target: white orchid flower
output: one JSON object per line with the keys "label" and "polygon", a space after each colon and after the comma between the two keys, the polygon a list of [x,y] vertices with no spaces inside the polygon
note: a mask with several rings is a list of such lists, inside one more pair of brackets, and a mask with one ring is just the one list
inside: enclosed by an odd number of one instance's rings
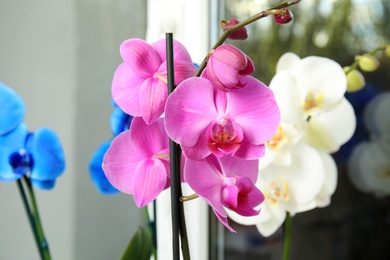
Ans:
{"label": "white orchid flower", "polygon": [[372,193],[379,198],[390,194],[390,140],[384,137],[370,142],[362,142],[355,147],[350,158],[348,166],[348,173],[351,181],[355,186],[358,189],[363,192]]}
{"label": "white orchid flower", "polygon": [[365,109],[364,114],[364,123],[370,134],[372,140],[360,143],[354,149],[351,155],[348,165],[348,174],[352,183],[361,191],[368,193],[372,193],[379,198],[390,194],[390,115],[390,92],[384,92],[372,99]]}
{"label": "white orchid flower", "polygon": [[338,150],[340,146],[350,139],[353,134],[356,127],[356,120],[354,111],[351,105],[344,97],[347,85],[346,76],[340,65],[334,61],[323,57],[311,56],[301,59],[296,55],[292,53],[286,53],[279,60],[277,66],[277,72],[270,84],[270,87],[273,91],[281,113],[281,122],[293,125],[298,129],[305,129],[304,138],[307,143],[318,149],[328,152],[334,152]]}
{"label": "white orchid flower", "polygon": [[315,208],[317,206],[316,197],[320,192],[324,184],[325,174],[326,168],[321,155],[313,148],[301,142],[290,147],[291,161],[289,165],[271,163],[265,168],[260,170],[258,179],[256,185],[265,195],[265,201],[261,206],[261,211],[259,215],[254,217],[243,217],[233,212],[228,212],[230,218],[238,223],[246,225],[256,225],[259,231],[263,236],[267,236],[271,235],[281,226],[284,221],[287,211],[292,215]]}

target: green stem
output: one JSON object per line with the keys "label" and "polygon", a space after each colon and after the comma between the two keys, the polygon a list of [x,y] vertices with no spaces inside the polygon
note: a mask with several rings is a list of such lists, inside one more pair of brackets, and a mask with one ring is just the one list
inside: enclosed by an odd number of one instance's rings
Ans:
{"label": "green stem", "polygon": [[23,184],[19,178],[17,181],[18,188],[22,199],[22,201],[24,206],[33,234],[37,246],[40,254],[41,258],[43,257],[43,253],[40,246],[39,245],[39,238],[36,227],[34,224],[34,216],[31,211],[29,203],[24,189]]}
{"label": "green stem", "polygon": [[31,210],[33,218],[33,226],[35,227],[37,235],[37,244],[40,250],[41,258],[43,260],[50,260],[51,258],[47,240],[46,239],[44,234],[42,225],[40,220],[38,207],[37,204],[33,188],[30,179],[26,176],[24,176],[23,179],[25,181],[28,191],[29,196],[30,198]]}
{"label": "green stem", "polygon": [[283,256],[283,260],[288,260],[290,248],[291,238],[291,229],[292,223],[291,215],[287,212],[286,218],[284,224],[284,243]]}
{"label": "green stem", "polygon": [[[229,35],[247,25],[267,16],[273,13],[274,10],[287,7],[296,4],[300,2],[300,0],[296,0],[294,1],[286,1],[271,8],[265,11],[263,11],[251,17],[250,17],[243,21],[233,26],[226,29],[214,45],[211,51],[215,49],[226,41]],[[198,69],[195,75],[197,77],[199,77],[204,69],[205,69],[209,56],[208,54],[203,60]]]}
{"label": "green stem", "polygon": [[[156,229],[155,220],[153,221],[151,221],[148,209],[148,207],[144,207],[144,212],[148,228],[150,234],[152,238],[153,243],[153,249],[152,254],[154,259],[157,260],[156,247]],[[156,210],[155,203],[153,203],[153,208],[154,212]]]}

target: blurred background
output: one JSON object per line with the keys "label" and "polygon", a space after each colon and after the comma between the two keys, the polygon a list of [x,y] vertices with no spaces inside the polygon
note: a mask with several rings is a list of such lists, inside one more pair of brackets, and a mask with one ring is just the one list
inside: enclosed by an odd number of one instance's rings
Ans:
{"label": "blurred background", "polygon": [[[362,121],[362,112],[366,104],[379,93],[390,90],[390,58],[380,52],[377,56],[381,65],[375,72],[363,73],[366,80],[366,87],[361,91],[346,94],[347,99],[353,104],[358,121],[357,129],[353,138],[333,155],[338,165],[338,185],[329,207],[313,210],[295,215],[292,219],[292,239],[290,259],[342,260],[351,259],[390,259],[390,251],[387,244],[390,239],[390,196],[378,197],[370,193],[363,193],[352,184],[347,173],[347,163],[353,149],[358,143],[368,140],[368,133]],[[386,0],[304,0],[290,8],[294,16],[293,22],[282,26],[274,23],[272,18],[261,20],[248,26],[249,36],[247,40],[233,43],[238,46],[254,61],[256,69],[255,74],[257,78],[268,84],[275,73],[276,64],[280,56],[286,52],[293,52],[302,58],[313,55],[327,57],[336,61],[342,66],[350,66],[354,61],[354,56],[369,52],[378,47],[390,42],[390,1]],[[224,259],[281,259],[283,242],[282,227],[275,235],[265,239],[258,233],[256,228],[236,225],[237,234],[232,234],[225,230]],[[242,20],[259,11],[279,3],[279,1],[247,0],[225,0],[221,8],[223,16],[227,18],[233,17]],[[390,152],[386,155],[390,161]]]}
{"label": "blurred background", "polygon": [[[14,89],[25,101],[27,109],[25,121],[31,131],[44,126],[55,130],[60,137],[65,151],[67,166],[65,174],[58,179],[56,187],[50,192],[37,190],[38,201],[45,232],[50,244],[52,255],[54,260],[118,259],[137,227],[144,224],[143,212],[135,207],[132,197],[125,195],[103,196],[97,192],[90,179],[88,169],[89,160],[98,146],[111,137],[109,119],[112,111],[110,90],[113,73],[122,60],[119,54],[119,46],[123,40],[130,38],[145,38],[147,26],[147,2],[142,0],[58,0],[52,1],[0,0],[0,81]],[[384,43],[390,43],[390,0],[304,0],[289,9],[295,14],[293,23],[281,26],[273,23],[272,18],[266,18],[247,27],[250,36],[245,42],[233,42],[255,61],[255,77],[268,84],[275,72],[276,62],[283,53],[290,51],[302,57],[313,55],[324,56],[337,61],[343,66],[353,64],[355,54],[368,52]],[[342,260],[355,259],[390,259],[388,244],[390,240],[390,199],[361,192],[353,186],[347,175],[346,165],[354,145],[367,139],[368,134],[361,123],[357,130],[357,135],[334,156],[338,164],[339,176],[338,185],[330,206],[299,214],[293,217],[293,236],[290,259]],[[15,183],[0,183],[0,260],[39,259],[33,238]],[[282,259],[282,229],[269,238],[263,238],[254,227],[235,226],[236,235],[223,229],[211,218],[211,240],[220,242],[210,244],[210,250],[217,259]],[[242,20],[281,1],[271,0],[209,0],[209,8],[199,20],[211,21],[209,31],[205,30],[205,39],[213,43],[219,33],[214,22],[221,18],[229,19],[233,17]],[[378,55],[381,65],[377,71],[364,74],[368,87],[363,92],[351,94],[348,98],[355,104],[355,111],[359,112],[370,98],[382,91],[389,90],[390,78],[390,58]]]}

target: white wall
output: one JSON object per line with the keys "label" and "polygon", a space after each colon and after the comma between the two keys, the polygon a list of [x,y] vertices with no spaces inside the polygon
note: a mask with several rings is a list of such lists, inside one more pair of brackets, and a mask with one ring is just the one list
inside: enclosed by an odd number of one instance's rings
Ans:
{"label": "white wall", "polygon": [[[90,157],[99,144],[110,137],[109,118],[111,111],[111,101],[110,88],[113,72],[121,60],[118,49],[121,42],[125,39],[135,37],[145,38],[146,4],[144,0],[94,0],[60,0],[54,1],[0,0],[0,81],[15,89],[25,101],[27,109],[25,121],[31,130],[44,126],[54,129],[60,137],[65,151],[67,162],[66,172],[58,179],[56,188],[50,192],[37,190],[38,202],[45,232],[48,239],[53,259],[57,260],[82,259],[117,259],[122,252],[138,225],[142,224],[143,214],[134,204],[131,197],[126,195],[104,196],[97,193],[89,178],[88,165]],[[16,182],[8,183],[0,182],[0,259],[22,260],[39,259],[30,228],[17,189]]]}

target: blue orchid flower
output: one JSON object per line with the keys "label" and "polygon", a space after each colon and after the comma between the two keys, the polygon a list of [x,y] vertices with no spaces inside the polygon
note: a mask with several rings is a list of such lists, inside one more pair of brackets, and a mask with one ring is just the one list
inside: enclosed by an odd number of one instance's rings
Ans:
{"label": "blue orchid flower", "polygon": [[[100,145],[93,155],[90,162],[89,168],[91,180],[101,194],[109,195],[119,193],[119,191],[111,185],[104,173],[104,172],[101,166],[102,165],[104,156],[106,152],[111,144],[112,140],[110,140]],[[127,114],[118,106],[113,101],[112,104],[114,109],[111,115],[110,122],[111,130],[114,137],[120,134],[120,133],[129,129],[133,117]]]}
{"label": "blue orchid flower", "polygon": [[65,168],[65,159],[63,150],[59,139],[55,132],[46,128],[39,129],[33,133],[29,132],[27,126],[22,122],[25,114],[25,106],[22,99],[13,90],[1,83],[0,84],[0,181],[14,181],[26,175],[28,176],[34,186],[39,188],[48,190],[54,187],[56,178],[64,172]]}
{"label": "blue orchid flower", "polygon": [[6,134],[17,127],[23,120],[25,113],[25,106],[23,101],[15,91],[0,82],[0,135]]}
{"label": "blue orchid flower", "polygon": [[110,140],[100,145],[93,155],[91,159],[89,167],[90,175],[91,178],[93,183],[101,194],[110,195],[119,193],[119,192],[116,188],[112,186],[105,175],[105,174],[102,168],[102,164],[104,156],[106,152],[110,146],[112,141]]}
{"label": "blue orchid flower", "polygon": [[26,125],[22,123],[17,128],[6,135],[0,136],[0,180],[7,181],[13,181],[18,179],[25,175],[28,175],[33,185],[38,188],[48,190],[54,187],[56,178],[60,176],[65,171],[65,159],[63,150],[59,139],[55,132],[46,128],[42,128],[33,133],[29,133]]}
{"label": "blue orchid flower", "polygon": [[127,114],[118,106],[114,103],[113,102],[114,108],[114,109],[111,115],[110,121],[111,129],[112,132],[114,137],[118,135],[122,132],[128,130],[130,125],[133,118],[133,117]]}

